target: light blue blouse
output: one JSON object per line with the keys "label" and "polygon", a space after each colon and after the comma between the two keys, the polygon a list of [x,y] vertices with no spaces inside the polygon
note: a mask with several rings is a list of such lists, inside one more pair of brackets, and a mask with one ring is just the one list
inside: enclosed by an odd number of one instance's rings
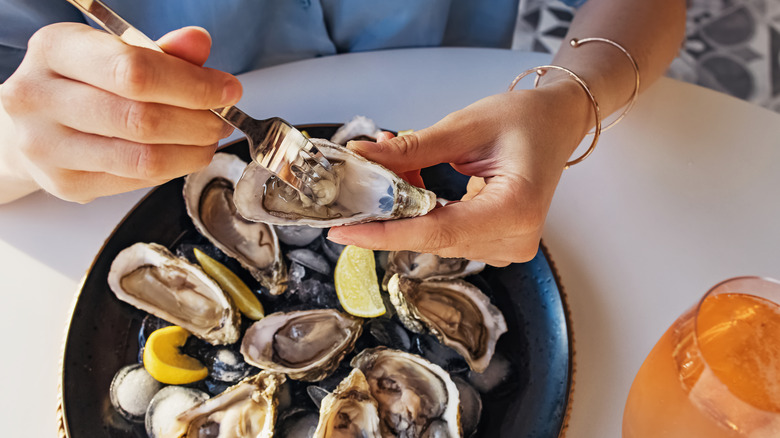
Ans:
{"label": "light blue blouse", "polygon": [[[306,58],[346,52],[408,47],[453,46],[510,47],[519,0],[131,0],[103,0],[135,26],[154,39],[182,26],[195,25],[206,28],[211,34],[213,41],[211,56],[206,65],[233,73],[239,73],[263,67]],[[0,0],[0,81],[4,81],[18,66],[24,55],[28,39],[37,29],[55,22],[88,22],[79,11],[64,0]],[[577,4],[584,0],[568,0]]]}

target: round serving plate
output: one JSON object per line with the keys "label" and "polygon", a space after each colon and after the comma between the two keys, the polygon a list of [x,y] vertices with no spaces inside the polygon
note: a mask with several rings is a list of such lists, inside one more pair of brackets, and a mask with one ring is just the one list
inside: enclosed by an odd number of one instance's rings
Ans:
{"label": "round serving plate", "polygon": [[[115,229],[96,257],[83,282],[74,306],[63,349],[60,398],[57,412],[59,436],[73,438],[143,438],[143,428],[129,423],[115,412],[109,401],[109,385],[115,373],[123,366],[137,361],[139,327],[145,313],[117,299],[108,287],[106,279],[112,261],[121,250],[137,242],[155,242],[170,248],[186,234],[194,232],[194,227],[186,212],[182,196],[183,179],[179,178],[154,189],[134,207]],[[478,437],[519,437],[552,438],[565,434],[573,390],[574,355],[572,326],[562,286],[546,248],[542,245],[536,257],[529,262],[500,268],[488,267],[476,277],[491,289],[495,303],[503,312],[510,330],[499,339],[497,350],[505,355],[512,365],[512,380],[508,387],[511,391],[498,397],[483,397],[484,405]],[[428,189],[447,199],[459,199],[465,191],[467,179],[445,164],[422,170],[422,175]],[[339,124],[298,126],[313,137],[330,138]],[[241,140],[221,149],[249,160],[246,142]]]}

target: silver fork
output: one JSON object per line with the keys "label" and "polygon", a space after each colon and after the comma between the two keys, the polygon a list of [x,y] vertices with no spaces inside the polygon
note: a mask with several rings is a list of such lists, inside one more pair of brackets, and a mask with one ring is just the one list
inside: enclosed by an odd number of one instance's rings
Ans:
{"label": "silver fork", "polygon": [[[244,133],[247,138],[252,159],[268,169],[299,192],[316,202],[328,203],[329,199],[319,199],[323,191],[314,190],[317,183],[323,179],[332,180],[331,165],[315,146],[299,131],[283,119],[276,117],[263,120],[254,119],[236,107],[230,106],[210,110],[215,114],[234,127]],[[129,23],[99,0],[67,0],[108,31],[117,36],[126,44],[150,49],[160,52],[164,52],[156,43]]]}

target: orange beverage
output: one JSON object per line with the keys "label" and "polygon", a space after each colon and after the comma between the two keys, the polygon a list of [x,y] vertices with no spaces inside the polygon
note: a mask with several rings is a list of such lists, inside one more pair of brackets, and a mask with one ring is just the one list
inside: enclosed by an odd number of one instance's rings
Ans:
{"label": "orange beverage", "polygon": [[780,438],[780,282],[754,277],[741,277],[723,282],[708,292],[698,305],[681,316],[667,331],[649,354],[639,371],[630,390],[623,417],[623,438],[682,437],[728,438],[733,437]]}

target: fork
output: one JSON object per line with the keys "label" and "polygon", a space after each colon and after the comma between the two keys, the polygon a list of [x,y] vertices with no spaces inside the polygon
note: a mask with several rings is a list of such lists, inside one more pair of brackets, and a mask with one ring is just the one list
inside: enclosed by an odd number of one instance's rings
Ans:
{"label": "fork", "polygon": [[[331,165],[312,142],[290,124],[278,116],[258,121],[234,106],[211,109],[211,111],[226,122],[242,132],[247,137],[251,158],[269,170],[300,193],[316,202],[320,201],[320,192],[314,186],[323,179],[333,180]],[[129,23],[99,0],[67,0],[104,28],[108,32],[117,36],[126,44],[164,52],[156,43]]]}

